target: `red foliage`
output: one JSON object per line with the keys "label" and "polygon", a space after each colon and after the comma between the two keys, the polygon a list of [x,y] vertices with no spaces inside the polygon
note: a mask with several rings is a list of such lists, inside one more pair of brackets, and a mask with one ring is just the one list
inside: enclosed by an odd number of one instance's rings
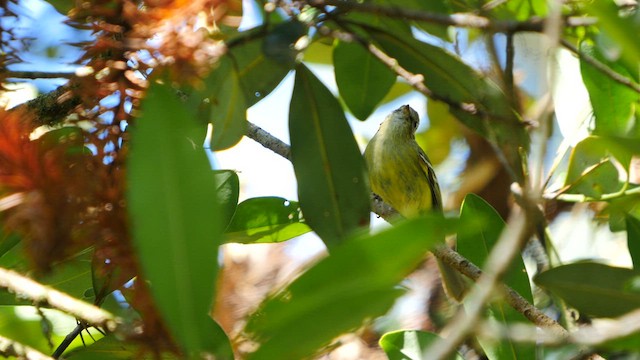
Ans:
{"label": "red foliage", "polygon": [[[134,121],[137,108],[147,86],[146,78],[152,71],[161,70],[181,83],[197,84],[224,52],[224,45],[210,33],[218,24],[237,25],[241,11],[241,0],[150,0],[145,2],[129,0],[76,0],[76,8],[69,13],[71,25],[93,30],[95,40],[81,45],[85,51],[79,62],[90,70],[89,75],[73,78],[68,85],[68,95],[80,98],[80,106],[75,108],[75,115],[65,120],[68,125],[82,122],[86,131],[71,131],[71,135],[60,137],[54,131],[34,140],[29,138],[38,121],[23,110],[0,111],[0,207],[5,231],[19,233],[34,269],[40,272],[47,272],[54,263],[88,247],[95,248],[93,263],[96,303],[100,304],[110,292],[137,276],[134,287],[124,289],[131,304],[141,315],[144,330],[137,338],[159,353],[165,350],[175,351],[176,347],[156,311],[152,299],[141,275],[132,247],[126,201],[126,187],[127,125]],[[6,8],[7,0],[0,0],[0,8]]]}

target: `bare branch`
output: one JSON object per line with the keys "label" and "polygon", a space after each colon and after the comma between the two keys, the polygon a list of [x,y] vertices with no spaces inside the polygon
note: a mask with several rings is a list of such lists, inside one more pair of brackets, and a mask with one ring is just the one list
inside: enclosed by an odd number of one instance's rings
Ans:
{"label": "bare branch", "polygon": [[50,79],[61,78],[68,79],[75,76],[75,72],[51,72],[29,71],[6,71],[6,78],[27,79]]}
{"label": "bare branch", "polygon": [[20,359],[35,360],[52,360],[54,359],[30,347],[14,341],[10,339],[0,336],[0,355],[7,358],[10,357],[15,357]]}
{"label": "bare branch", "polygon": [[622,75],[609,67],[595,58],[586,54],[582,52],[573,45],[568,41],[562,38],[561,42],[562,46],[575,54],[582,60],[589,64],[608,77],[617,82],[639,93],[640,93],[640,85],[636,83],[629,78]]}
{"label": "bare branch", "polygon": [[290,155],[290,146],[258,126],[248,121],[247,120],[248,126],[247,131],[245,135],[263,146],[268,149],[288,160],[291,160]]}
{"label": "bare branch", "polygon": [[[525,21],[492,20],[488,18],[471,14],[454,14],[450,15],[426,12],[415,9],[408,9],[397,7],[391,7],[379,6],[368,3],[360,3],[353,1],[327,0],[309,0],[308,4],[315,7],[332,6],[345,11],[353,11],[383,15],[388,17],[419,21],[446,26],[451,26],[463,28],[471,28],[496,32],[510,33],[527,31],[534,32],[542,32],[546,21],[547,20],[538,18]],[[597,23],[597,19],[589,17],[567,17],[564,22],[565,27],[576,27],[593,25]]]}
{"label": "bare branch", "polygon": [[41,284],[14,271],[3,268],[0,268],[0,287],[7,289],[20,297],[28,299],[38,306],[48,306],[59,310],[76,317],[93,326],[101,327],[109,331],[114,331],[120,321],[119,319],[110,313],[98,307],[77,299],[71,296],[59,291]]}

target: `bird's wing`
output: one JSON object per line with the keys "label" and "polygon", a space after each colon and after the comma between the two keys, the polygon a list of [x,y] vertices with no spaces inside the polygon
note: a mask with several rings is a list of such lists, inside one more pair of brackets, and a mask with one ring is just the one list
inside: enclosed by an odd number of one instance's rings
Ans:
{"label": "bird's wing", "polygon": [[420,165],[426,176],[431,186],[430,185],[431,192],[433,210],[434,209],[442,210],[442,201],[441,194],[438,182],[433,167],[430,162],[427,156],[422,149],[418,147],[419,149]]}

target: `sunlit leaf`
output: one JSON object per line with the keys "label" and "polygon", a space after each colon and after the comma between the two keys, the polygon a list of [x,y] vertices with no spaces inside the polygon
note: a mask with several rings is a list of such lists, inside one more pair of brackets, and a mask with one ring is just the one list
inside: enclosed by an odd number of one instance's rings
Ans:
{"label": "sunlit leaf", "polygon": [[235,214],[231,223],[225,232],[226,242],[253,243],[282,242],[310,231],[309,227],[305,224],[301,222],[300,208],[297,202],[277,197],[260,197],[246,200],[239,204]]}
{"label": "sunlit leaf", "polygon": [[384,314],[404,291],[396,286],[408,274],[424,259],[424,254],[452,229],[454,222],[435,215],[416,219],[400,223],[392,228],[371,236],[360,236],[335,247],[329,256],[321,260],[284,289],[267,299],[250,318],[245,330],[249,337],[260,345],[257,351],[250,355],[248,359],[301,359],[310,355],[342,333],[358,328],[365,320]]}
{"label": "sunlit leaf", "polygon": [[297,69],[294,88],[290,107],[289,128],[290,132],[292,161],[298,182],[300,204],[306,221],[330,247],[337,244],[356,229],[368,226],[370,216],[368,183],[364,161],[342,110],[334,96],[302,63]]}
{"label": "sunlit leaf", "polygon": [[193,120],[170,86],[153,82],[142,105],[142,114],[132,129],[131,152],[128,164],[129,186],[128,196],[134,241],[145,279],[149,281],[156,303],[172,334],[187,353],[215,352],[221,342],[227,342],[227,338],[217,338],[210,333],[211,321],[209,314],[212,305],[217,268],[217,249],[221,241],[221,219],[224,215],[218,206],[214,178],[203,149],[193,145],[202,143],[205,128]]}
{"label": "sunlit leaf", "polygon": [[333,51],[333,60],[335,68],[335,77],[340,95],[356,118],[365,120],[389,91],[397,76],[359,44],[336,41]]}
{"label": "sunlit leaf", "polygon": [[580,262],[564,265],[543,272],[535,276],[534,280],[536,284],[553,292],[562,298],[570,305],[580,311],[595,317],[617,317],[640,307],[640,292],[633,292],[628,290],[632,282],[638,275],[635,271],[625,268],[614,267],[594,262]]}
{"label": "sunlit leaf", "polygon": [[606,37],[613,40],[616,47],[612,53],[617,54],[628,70],[636,74],[637,80],[638,68],[638,62],[640,62],[640,44],[637,40],[637,34],[640,33],[640,18],[637,11],[633,14],[628,14],[621,16],[618,6],[614,1],[595,1],[590,4],[590,13],[594,16],[598,17],[598,27]]}
{"label": "sunlit leaf", "polygon": [[571,193],[579,193],[590,197],[597,198],[604,194],[612,193],[620,189],[619,173],[615,166],[606,158],[609,153],[608,148],[601,138],[594,137],[588,137],[577,144],[575,148],[571,152],[565,185],[567,188],[564,192]]}
{"label": "sunlit leaf", "polygon": [[[640,99],[640,94],[621,84],[615,81],[585,61],[581,59],[581,72],[584,83],[588,91],[595,118],[595,125],[594,134],[603,135],[623,136],[628,134],[632,130],[635,123],[635,119],[634,114],[636,105]],[[606,60],[596,47],[585,41],[580,45],[580,50],[588,56],[596,59],[605,64],[614,71],[623,76],[630,77],[626,69],[621,66]]]}

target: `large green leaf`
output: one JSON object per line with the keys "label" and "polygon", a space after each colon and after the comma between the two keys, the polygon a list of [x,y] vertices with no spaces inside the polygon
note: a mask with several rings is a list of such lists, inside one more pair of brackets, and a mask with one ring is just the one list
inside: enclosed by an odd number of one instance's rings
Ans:
{"label": "large green leaf", "polygon": [[[483,265],[488,257],[505,226],[505,222],[491,205],[477,195],[469,194],[465,198],[461,208],[460,220],[462,224],[470,224],[469,228],[473,228],[476,231],[466,231],[458,233],[457,244],[457,251],[474,264]],[[487,353],[498,359],[535,359],[535,353],[533,348],[508,341],[504,341],[497,344],[486,343],[480,338],[480,342]],[[504,282],[516,291],[526,299],[532,302],[533,298],[525,266],[521,257],[517,257],[513,262],[505,278]],[[518,321],[528,321],[525,317],[501,300],[490,305],[491,313],[495,319],[505,325]]]}
{"label": "large green leaf", "polygon": [[361,120],[365,120],[389,91],[397,76],[359,44],[336,41],[333,51],[333,59],[336,81],[340,95],[355,117]]}
{"label": "large green leaf", "polygon": [[[583,81],[588,91],[595,118],[595,125],[594,134],[603,135],[623,136],[629,134],[635,123],[635,111],[636,105],[640,99],[640,94],[625,86],[615,81],[582,59],[580,63]],[[597,48],[585,40],[580,47],[580,51],[600,61],[619,74],[631,78],[624,67],[608,61],[604,57]]]}
{"label": "large green leaf", "polygon": [[301,222],[300,208],[297,202],[278,197],[259,197],[246,200],[239,204],[236,212],[231,223],[225,232],[226,242],[249,243],[259,243],[280,242],[285,241],[310,231],[309,227],[305,224]]}
{"label": "large green leaf", "polygon": [[300,359],[309,356],[341,334],[361,326],[364,321],[384,314],[404,291],[395,286],[422,261],[427,250],[434,246],[453,226],[453,222],[433,214],[428,217],[409,220],[377,234],[357,237],[333,249],[331,255],[321,260],[284,289],[264,301],[248,321],[245,331],[249,338],[259,344],[259,349],[248,357],[251,359]]}
{"label": "large green leaf", "polygon": [[134,241],[145,279],[149,281],[154,299],[170,330],[186,353],[215,352],[221,342],[226,342],[227,338],[216,338],[211,332],[209,313],[212,305],[217,268],[217,250],[221,240],[222,225],[221,220],[224,215],[217,205],[216,184],[203,148],[194,148],[194,144],[200,144],[204,135],[204,128],[195,122],[169,85],[152,83],[142,106],[142,114],[132,128],[131,153],[128,164],[129,186],[128,196]]}
{"label": "large green leaf", "polygon": [[628,290],[638,275],[635,271],[625,268],[619,268],[593,262],[578,262],[553,268],[537,275],[534,279],[535,283],[555,293],[576,309],[589,315],[597,317],[617,317],[640,307],[640,292],[635,292]]}
{"label": "large green leaf", "polygon": [[328,89],[301,63],[296,70],[296,78],[290,107],[289,124],[292,161],[297,179],[300,204],[306,221],[329,247],[337,244],[356,229],[368,226],[370,217],[368,180],[364,161],[340,105]]}
{"label": "large green leaf", "polygon": [[[414,330],[401,330],[384,334],[379,341],[380,346],[385,352],[389,360],[420,360],[424,359],[423,355],[431,344],[440,339],[439,335],[429,332]],[[464,358],[457,353],[447,358],[461,360]]]}

